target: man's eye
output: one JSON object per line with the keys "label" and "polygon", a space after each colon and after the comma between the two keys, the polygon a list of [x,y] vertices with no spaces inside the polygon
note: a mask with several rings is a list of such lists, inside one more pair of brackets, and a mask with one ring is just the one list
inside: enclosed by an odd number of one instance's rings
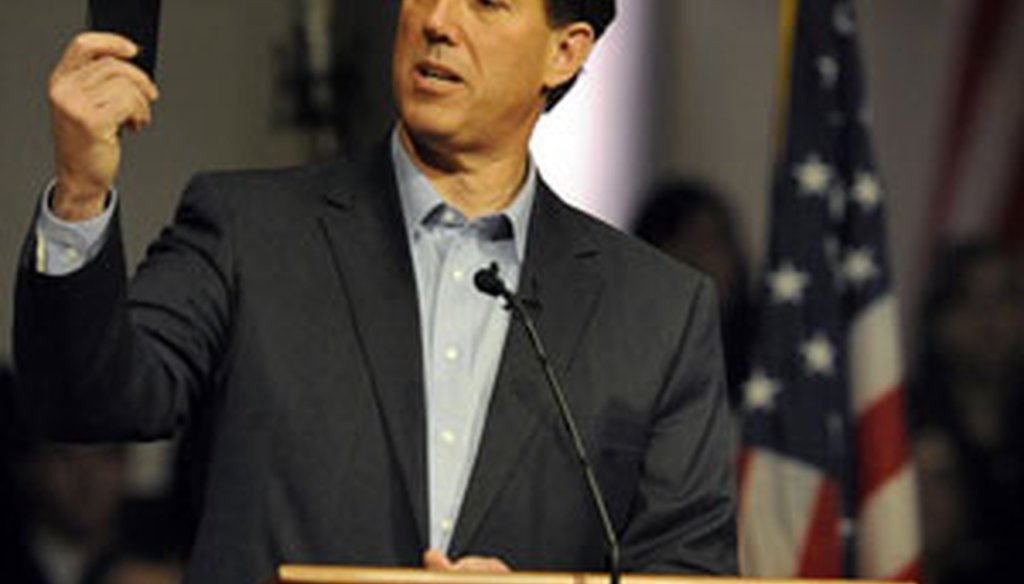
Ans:
{"label": "man's eye", "polygon": [[502,8],[506,3],[502,0],[477,0],[478,4],[486,8]]}

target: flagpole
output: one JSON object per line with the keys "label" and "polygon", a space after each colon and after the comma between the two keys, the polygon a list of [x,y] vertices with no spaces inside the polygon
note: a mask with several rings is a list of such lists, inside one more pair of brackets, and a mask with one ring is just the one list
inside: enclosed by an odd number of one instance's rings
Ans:
{"label": "flagpole", "polygon": [[793,48],[795,43],[796,25],[800,0],[781,0],[779,18],[779,48],[777,61],[776,114],[776,159],[780,154],[786,141],[789,110],[789,102],[792,71]]}

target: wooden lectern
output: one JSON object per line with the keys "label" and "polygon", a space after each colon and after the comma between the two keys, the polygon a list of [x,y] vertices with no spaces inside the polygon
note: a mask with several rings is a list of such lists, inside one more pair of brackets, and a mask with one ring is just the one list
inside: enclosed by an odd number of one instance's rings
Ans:
{"label": "wooden lectern", "polygon": [[[276,576],[265,584],[605,584],[610,580],[607,574],[593,574],[522,572],[507,574],[453,573],[401,568],[376,568],[329,566],[284,565],[280,567]],[[731,578],[627,574],[622,574],[621,584],[832,584],[853,583],[848,580],[791,580]],[[857,580],[858,584],[867,584],[868,581]],[[877,580],[873,584],[883,584]]]}

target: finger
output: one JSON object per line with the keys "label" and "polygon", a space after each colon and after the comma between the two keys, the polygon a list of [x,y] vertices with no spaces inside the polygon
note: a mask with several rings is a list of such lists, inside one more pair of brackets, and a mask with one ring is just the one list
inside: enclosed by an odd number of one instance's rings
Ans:
{"label": "finger", "polygon": [[133,132],[137,132],[142,130],[150,125],[152,121],[152,115],[148,103],[143,107],[141,107],[129,115],[123,125]]}
{"label": "finger", "polygon": [[55,70],[54,75],[64,74],[81,67],[98,58],[106,56],[115,57],[121,59],[130,59],[138,54],[139,48],[132,41],[123,36],[110,33],[94,32],[85,32],[76,36],[68,46]]}
{"label": "finger", "polygon": [[441,552],[435,549],[427,549],[423,555],[423,565],[428,570],[445,571],[449,571],[453,569],[453,564],[447,556]]}
{"label": "finger", "polygon": [[85,95],[88,104],[84,106],[86,110],[83,116],[98,133],[114,132],[122,125],[127,123],[136,129],[148,124],[151,119],[151,110],[148,99],[128,80],[120,78],[115,79],[96,90]]}
{"label": "finger", "polygon": [[147,74],[131,63],[110,57],[104,57],[73,73],[68,81],[78,83],[86,91],[90,90],[101,84],[106,83],[117,77],[123,77],[133,82],[138,89],[152,102],[159,98],[159,90]]}
{"label": "finger", "polygon": [[502,572],[511,572],[510,567],[501,560],[493,557],[468,556],[458,559],[454,564],[454,571],[479,572],[497,573]]}
{"label": "finger", "polygon": [[[50,93],[52,108],[54,112],[85,127],[96,129],[102,128],[112,122],[117,126],[131,116],[137,122],[146,122],[150,114],[150,102],[154,88],[141,77],[130,73],[132,67],[112,62],[107,65],[107,76],[95,76],[90,86],[80,79],[78,73],[53,86]],[[111,110],[115,112],[123,118],[112,120],[108,114]],[[112,110],[108,106],[111,102],[121,106]],[[130,72],[126,74],[118,73],[124,71]]]}
{"label": "finger", "polygon": [[141,71],[128,64],[111,59],[95,72],[90,68],[73,74],[52,85],[50,89],[50,96],[51,107],[54,112],[60,112],[80,121],[87,122],[90,113],[97,104],[108,102],[115,98],[115,93],[120,91],[132,94],[132,99],[136,93],[144,100],[148,102],[156,100],[159,96],[158,90]]}

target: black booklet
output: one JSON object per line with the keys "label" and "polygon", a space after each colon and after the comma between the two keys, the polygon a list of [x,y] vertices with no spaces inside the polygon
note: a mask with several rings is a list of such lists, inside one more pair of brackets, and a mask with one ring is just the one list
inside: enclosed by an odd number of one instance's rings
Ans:
{"label": "black booklet", "polygon": [[155,79],[161,0],[89,0],[88,26],[90,30],[117,33],[130,39],[140,47],[140,51],[133,62],[146,72],[151,78]]}

